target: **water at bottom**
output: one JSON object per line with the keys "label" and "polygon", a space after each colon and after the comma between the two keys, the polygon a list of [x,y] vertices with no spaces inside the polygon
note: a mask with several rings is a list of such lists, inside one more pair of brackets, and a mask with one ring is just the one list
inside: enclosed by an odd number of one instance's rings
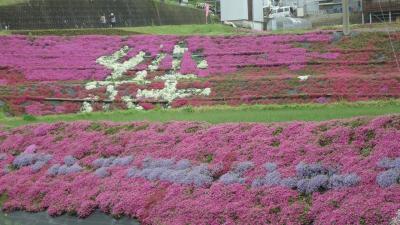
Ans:
{"label": "water at bottom", "polygon": [[130,218],[124,217],[118,220],[111,217],[110,216],[100,212],[95,212],[89,217],[84,219],[80,219],[76,217],[67,215],[56,217],[52,217],[47,214],[47,212],[33,213],[18,211],[19,212],[6,213],[0,212],[0,225],[141,225],[138,221]]}

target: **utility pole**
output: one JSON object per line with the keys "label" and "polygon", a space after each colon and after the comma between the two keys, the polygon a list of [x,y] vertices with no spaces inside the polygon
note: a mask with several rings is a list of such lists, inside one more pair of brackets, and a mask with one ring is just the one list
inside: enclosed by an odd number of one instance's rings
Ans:
{"label": "utility pole", "polygon": [[350,22],[349,15],[350,17],[349,6],[349,0],[342,0],[342,4],[343,18],[343,32],[346,36],[350,35]]}

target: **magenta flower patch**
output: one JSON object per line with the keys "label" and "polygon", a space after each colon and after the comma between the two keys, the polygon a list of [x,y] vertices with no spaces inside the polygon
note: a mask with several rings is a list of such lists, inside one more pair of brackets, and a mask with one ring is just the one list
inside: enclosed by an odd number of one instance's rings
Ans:
{"label": "magenta flower patch", "polygon": [[[190,122],[155,123],[140,122],[130,123],[115,123],[81,122],[31,125],[17,128],[0,130],[0,168],[8,170],[0,172],[0,193],[8,196],[3,206],[4,210],[46,211],[54,216],[69,212],[84,218],[97,209],[109,214],[135,217],[145,224],[156,224],[160,221],[165,224],[217,224],[226,223],[249,224],[261,224],[268,220],[271,224],[388,224],[396,215],[400,207],[400,185],[395,173],[400,155],[400,129],[398,116],[388,116],[372,119],[362,118],[358,119],[323,122],[300,122],[265,124],[252,123],[211,125],[206,123]],[[37,146],[35,153],[24,153],[25,149],[33,144]],[[36,163],[45,161],[38,169],[33,167]]]}

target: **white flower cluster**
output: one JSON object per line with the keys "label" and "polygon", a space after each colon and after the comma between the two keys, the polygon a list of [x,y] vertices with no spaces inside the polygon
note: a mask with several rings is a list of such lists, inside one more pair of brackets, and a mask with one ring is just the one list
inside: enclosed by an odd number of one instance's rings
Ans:
{"label": "white flower cluster", "polygon": [[128,109],[144,110],[143,109],[143,107],[133,102],[135,101],[131,98],[133,97],[128,96],[124,96],[121,98],[123,102],[125,102],[126,105]]}
{"label": "white flower cluster", "polygon": [[157,79],[165,81],[163,89],[154,89],[148,90],[146,89],[142,90],[138,90],[136,98],[141,99],[145,99],[147,98],[165,100],[169,102],[169,103],[178,98],[184,98],[189,97],[195,95],[199,95],[208,96],[211,92],[211,88],[199,89],[194,88],[186,89],[177,89],[178,79],[189,79],[195,77],[194,75],[184,75],[177,73],[171,73],[169,74],[165,74],[164,76],[156,78]]}
{"label": "white flower cluster", "polygon": [[298,76],[298,78],[300,81],[304,81],[309,80],[307,79],[311,76],[309,75],[305,75],[303,76]]}
{"label": "white flower cluster", "polygon": [[[208,96],[211,92],[211,88],[199,89],[194,88],[184,89],[178,89],[177,84],[180,79],[194,79],[198,77],[193,74],[183,75],[178,72],[182,62],[183,55],[188,49],[179,45],[175,45],[173,52],[173,59],[170,71],[163,75],[155,77],[154,80],[150,80],[147,78],[148,72],[156,71],[158,69],[161,62],[168,54],[162,53],[158,54],[157,56],[147,68],[147,70],[138,71],[135,77],[124,79],[123,76],[127,71],[133,69],[144,61],[145,52],[141,52],[134,57],[122,63],[121,64],[120,59],[126,56],[130,50],[129,46],[125,46],[110,56],[103,56],[96,60],[96,62],[114,71],[103,81],[96,81],[88,82],[85,86],[87,90],[93,90],[102,87],[106,87],[107,100],[114,101],[118,93],[117,87],[123,84],[135,83],[136,84],[143,85],[150,84],[152,81],[164,81],[164,89],[139,89],[135,97],[131,96],[122,96],[121,99],[126,104],[127,108],[141,110],[144,108],[137,104],[137,100],[152,99],[166,101],[170,104],[173,100],[180,98],[184,98],[196,95]],[[92,97],[83,103],[81,110],[83,112],[91,112],[94,110],[89,100],[98,100],[96,95],[97,99]],[[198,68],[208,68],[207,61],[203,60],[198,64]],[[105,102],[103,109],[109,109],[109,104]]]}
{"label": "white flower cluster", "polygon": [[167,55],[164,53],[160,53],[157,57],[151,64],[151,65],[148,66],[148,69],[152,72],[158,70],[159,66],[161,62]]}
{"label": "white flower cluster", "polygon": [[207,69],[208,68],[208,64],[206,60],[203,60],[199,62],[197,66],[197,68],[202,69]]}
{"label": "white flower cluster", "polygon": [[89,113],[93,111],[93,109],[92,105],[88,102],[85,101],[85,103],[84,101],[80,110],[81,112],[85,113]]}
{"label": "white flower cluster", "polygon": [[187,50],[188,52],[188,48],[182,47],[179,45],[175,45],[173,51],[174,58],[175,57],[181,57]]}
{"label": "white flower cluster", "polygon": [[400,209],[397,213],[397,216],[394,218],[392,220],[390,224],[391,225],[400,225]]}
{"label": "white flower cluster", "polygon": [[114,53],[113,55],[109,56],[103,56],[96,60],[97,63],[102,65],[112,70],[113,71],[111,75],[105,79],[108,80],[115,80],[122,77],[122,75],[128,71],[130,69],[134,68],[138,65],[144,61],[145,52],[141,51],[139,54],[132,58],[122,63],[119,62],[119,60],[127,55],[130,50],[129,46],[124,46],[122,49]]}

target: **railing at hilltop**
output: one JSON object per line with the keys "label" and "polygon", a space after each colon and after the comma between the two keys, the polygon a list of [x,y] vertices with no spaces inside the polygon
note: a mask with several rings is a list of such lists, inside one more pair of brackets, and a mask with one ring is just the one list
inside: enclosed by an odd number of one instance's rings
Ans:
{"label": "railing at hilltop", "polygon": [[382,10],[383,12],[390,11],[394,12],[395,11],[400,11],[400,1],[398,0],[363,0],[364,13],[365,12],[379,12],[379,14]]}

